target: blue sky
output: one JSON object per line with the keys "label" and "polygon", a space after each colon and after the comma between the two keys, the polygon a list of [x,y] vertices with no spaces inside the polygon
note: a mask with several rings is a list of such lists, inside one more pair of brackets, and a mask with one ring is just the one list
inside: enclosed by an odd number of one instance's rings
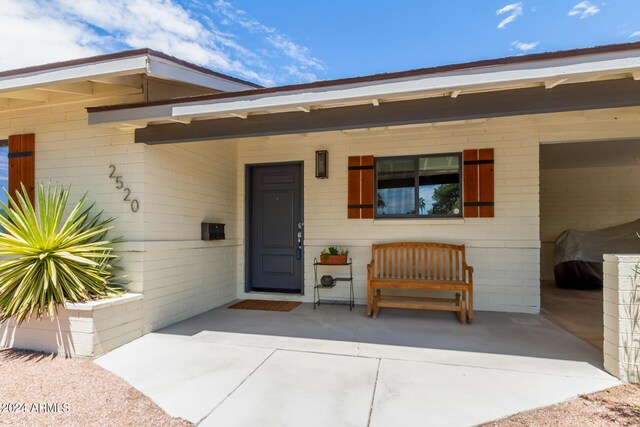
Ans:
{"label": "blue sky", "polygon": [[530,53],[640,40],[640,5],[638,0],[590,1],[545,0],[531,1],[457,0],[427,1],[325,0],[321,1],[281,0],[0,0],[1,25],[0,38],[13,42],[0,44],[0,69],[8,69],[135,48],[150,47],[207,67],[268,86],[362,75]]}

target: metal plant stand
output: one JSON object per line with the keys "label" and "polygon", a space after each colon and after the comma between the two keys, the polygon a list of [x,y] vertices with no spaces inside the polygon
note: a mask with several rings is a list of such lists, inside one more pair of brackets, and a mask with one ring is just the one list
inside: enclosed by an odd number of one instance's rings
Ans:
{"label": "metal plant stand", "polygon": [[[351,257],[346,264],[326,264],[319,261],[316,257],[314,260],[314,275],[315,279],[314,284],[314,311],[321,303],[320,294],[320,290],[332,289],[336,286],[338,281],[349,282],[349,299],[348,303],[350,311],[351,311],[355,305],[354,300],[353,277],[352,262]],[[334,277],[332,283],[329,285],[323,285],[318,279],[318,268],[325,266],[335,266],[342,267],[349,266],[349,276],[338,277]],[[340,302],[334,301],[333,304],[340,304]]]}

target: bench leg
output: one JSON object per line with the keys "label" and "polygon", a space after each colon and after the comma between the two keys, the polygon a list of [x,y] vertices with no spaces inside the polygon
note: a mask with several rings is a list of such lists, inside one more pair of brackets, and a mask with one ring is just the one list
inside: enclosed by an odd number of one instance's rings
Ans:
{"label": "bench leg", "polygon": [[372,302],[371,287],[369,283],[367,285],[367,316],[371,316],[372,314]]}
{"label": "bench leg", "polygon": [[473,290],[471,289],[468,293],[468,302],[467,319],[470,324],[473,320]]}
{"label": "bench leg", "polygon": [[379,305],[380,293],[381,293],[380,289],[377,289],[373,298],[373,319],[377,318],[379,311]]}
{"label": "bench leg", "polygon": [[461,323],[464,324],[466,323],[466,303],[464,300],[464,292],[461,300],[461,294],[456,292],[455,297],[455,304],[459,311],[456,311],[455,313]]}

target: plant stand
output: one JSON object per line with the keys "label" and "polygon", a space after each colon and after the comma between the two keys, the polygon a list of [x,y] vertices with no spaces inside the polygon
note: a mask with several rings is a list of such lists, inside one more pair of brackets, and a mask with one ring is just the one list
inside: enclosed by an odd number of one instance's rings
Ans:
{"label": "plant stand", "polygon": [[[354,300],[353,277],[352,264],[352,260],[349,258],[347,262],[343,264],[327,264],[320,262],[316,257],[314,260],[314,311],[321,303],[320,290],[334,288],[339,281],[349,282],[349,299],[348,303],[350,311],[352,310],[355,305]],[[333,284],[325,286],[321,284],[318,278],[318,269],[325,266],[330,266],[349,267],[349,276],[337,277],[333,277]],[[341,302],[333,301],[333,304],[341,304]]]}

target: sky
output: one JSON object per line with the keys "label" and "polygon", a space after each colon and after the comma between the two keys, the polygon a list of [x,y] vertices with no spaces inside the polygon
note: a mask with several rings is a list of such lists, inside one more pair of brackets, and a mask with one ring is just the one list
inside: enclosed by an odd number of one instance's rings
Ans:
{"label": "sky", "polygon": [[220,72],[270,86],[348,77],[510,56],[640,40],[640,0],[587,1],[569,0],[532,0],[519,2],[486,0],[135,0],[0,0],[0,70],[10,69],[131,49],[150,47]]}

